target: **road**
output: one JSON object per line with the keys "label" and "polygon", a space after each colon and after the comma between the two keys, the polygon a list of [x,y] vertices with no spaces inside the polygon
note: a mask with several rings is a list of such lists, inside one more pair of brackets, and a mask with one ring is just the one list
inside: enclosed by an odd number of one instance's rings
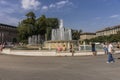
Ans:
{"label": "road", "polygon": [[98,56],[91,56],[73,57],[28,57],[22,56],[4,55],[0,55],[0,80],[120,80],[120,60],[116,58],[120,57],[120,54],[116,54],[118,55],[114,55],[116,61],[117,62],[108,64],[106,63],[107,57],[106,55]]}

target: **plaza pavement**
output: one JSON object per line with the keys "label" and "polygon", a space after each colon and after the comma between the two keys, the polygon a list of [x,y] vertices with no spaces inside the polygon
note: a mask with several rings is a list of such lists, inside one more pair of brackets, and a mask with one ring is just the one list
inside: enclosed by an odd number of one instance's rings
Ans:
{"label": "plaza pavement", "polygon": [[106,64],[107,56],[108,55],[91,56],[67,57],[32,57],[22,56],[4,55],[0,55],[0,80],[120,80],[120,60],[118,59],[116,59],[120,57],[120,54],[116,54],[114,55],[116,63],[115,61],[115,63]]}

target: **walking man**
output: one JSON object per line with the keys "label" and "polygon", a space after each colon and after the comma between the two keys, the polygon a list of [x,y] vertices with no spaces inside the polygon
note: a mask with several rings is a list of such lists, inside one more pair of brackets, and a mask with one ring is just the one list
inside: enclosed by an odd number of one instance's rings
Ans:
{"label": "walking man", "polygon": [[93,55],[96,56],[97,55],[96,46],[95,48],[95,43],[92,43],[91,46]]}
{"label": "walking man", "polygon": [[109,42],[108,45],[108,59],[107,63],[111,63],[115,62],[112,54],[114,53],[114,49],[112,44]]}

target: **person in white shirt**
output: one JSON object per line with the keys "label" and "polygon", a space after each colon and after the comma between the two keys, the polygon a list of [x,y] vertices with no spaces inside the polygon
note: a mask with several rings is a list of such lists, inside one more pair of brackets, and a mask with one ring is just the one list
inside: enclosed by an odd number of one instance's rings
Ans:
{"label": "person in white shirt", "polygon": [[108,47],[107,43],[104,43],[102,44],[103,48],[105,54],[108,54]]}
{"label": "person in white shirt", "polygon": [[109,41],[108,46],[108,59],[107,63],[111,63],[115,62],[115,61],[112,55],[114,52],[113,53],[114,49],[113,46]]}

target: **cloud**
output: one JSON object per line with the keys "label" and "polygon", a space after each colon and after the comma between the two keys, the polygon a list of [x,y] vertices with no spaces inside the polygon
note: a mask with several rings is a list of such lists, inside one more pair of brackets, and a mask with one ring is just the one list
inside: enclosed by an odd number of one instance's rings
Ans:
{"label": "cloud", "polygon": [[53,8],[57,6],[55,4],[51,4],[50,3],[49,8]]}
{"label": "cloud", "polygon": [[7,5],[5,4],[9,4],[4,0],[0,0],[0,4]]}
{"label": "cloud", "polygon": [[60,2],[53,3],[49,5],[49,8],[61,8],[65,6],[72,5],[73,3],[68,0],[64,0],[62,1],[58,1]]}
{"label": "cloud", "polygon": [[21,5],[22,3],[22,8],[26,10],[28,10],[32,9],[37,10],[41,3],[37,0],[22,0]]}
{"label": "cloud", "polygon": [[60,1],[55,3],[51,3],[51,4],[46,6],[42,6],[41,10],[43,11],[47,11],[47,10],[55,8],[53,9],[59,9],[64,7],[67,6],[73,5],[73,3],[68,0],[62,0],[64,1]]}
{"label": "cloud", "polygon": [[110,16],[110,18],[118,18],[120,16],[118,15],[114,15]]}
{"label": "cloud", "polygon": [[61,1],[56,3],[57,7],[60,8],[64,6],[69,4],[69,0],[65,0],[67,1]]}
{"label": "cloud", "polygon": [[43,10],[45,11],[48,10],[48,6],[43,6],[42,9]]}
{"label": "cloud", "polygon": [[96,20],[100,20],[102,18],[100,17],[95,17]]}

